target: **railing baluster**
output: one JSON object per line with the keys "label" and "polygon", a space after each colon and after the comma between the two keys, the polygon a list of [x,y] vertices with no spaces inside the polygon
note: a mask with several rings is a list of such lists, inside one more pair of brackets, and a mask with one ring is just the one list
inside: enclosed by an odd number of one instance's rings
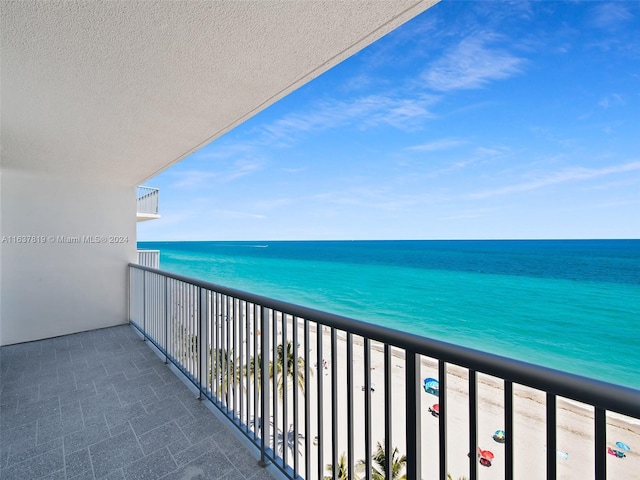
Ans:
{"label": "railing baluster", "polygon": [[[311,478],[311,445],[310,441],[311,431],[310,392],[310,371],[309,354],[310,346],[309,323],[308,319],[304,318],[304,344],[305,374],[305,412],[304,416],[305,428],[305,478]],[[317,370],[317,376],[321,375]]]}
{"label": "railing baluster", "polygon": [[147,330],[146,319],[146,310],[147,296],[146,283],[147,271],[143,271],[143,308],[142,312],[143,322],[143,330],[145,334],[143,337],[143,341],[146,341]]}
{"label": "railing baluster", "polygon": [[247,394],[242,396],[245,400],[245,433],[247,433],[250,419],[250,405],[251,392],[249,379],[250,345],[251,332],[250,328],[251,324],[249,302],[244,301],[245,334],[244,343],[245,346],[244,351],[245,356],[244,360],[244,364],[240,373],[244,378],[244,390]]}
{"label": "railing baluster", "polygon": [[185,311],[185,306],[186,294],[184,286],[184,282],[177,282],[177,285],[179,293],[179,307],[178,309],[181,333],[180,338],[180,358],[184,366],[183,368],[186,368],[185,373],[191,378],[189,373],[190,363],[190,359],[186,352],[186,344],[189,334],[188,316]]}
{"label": "railing baluster", "polygon": [[169,316],[171,302],[169,300],[169,278],[164,276],[164,362],[165,364],[169,363],[169,322],[170,314]]}
{"label": "railing baluster", "polygon": [[469,369],[468,375],[469,399],[469,426],[470,474],[471,480],[477,480],[477,475],[478,456],[477,453],[477,374],[475,370]]}
{"label": "railing baluster", "polygon": [[[257,436],[259,429],[260,416],[262,411],[260,404],[260,394],[262,387],[262,377],[260,376],[261,362],[261,349],[259,349],[258,338],[258,332],[260,332],[260,336],[262,339],[262,325],[258,322],[259,316],[259,307],[257,304],[253,304],[253,325],[254,331],[253,354],[253,384],[254,400],[253,411],[254,433],[254,440]],[[264,432],[260,431],[260,436],[262,436]]]}
{"label": "railing baluster", "polygon": [[283,459],[283,465],[288,465],[288,428],[287,423],[288,415],[288,378],[289,368],[288,361],[289,351],[287,343],[287,319],[284,313],[280,312],[282,335],[282,386],[282,409],[283,418],[282,423]]}
{"label": "railing baluster", "polygon": [[594,444],[595,448],[595,476],[596,480],[606,480],[607,476],[606,453],[606,410],[596,407],[595,410],[595,440]]}
{"label": "railing baluster", "polygon": [[187,300],[186,304],[190,327],[189,329],[188,352],[190,360],[190,367],[189,372],[192,378],[196,379],[196,369],[194,351],[194,337],[197,333],[193,306],[194,304],[192,285],[186,284]]}
{"label": "railing baluster", "polygon": [[505,422],[505,480],[513,480],[514,476],[513,445],[514,445],[513,398],[513,383],[510,381],[505,381],[504,386]]}
{"label": "railing baluster", "polygon": [[546,430],[547,452],[547,480],[555,480],[556,478],[557,463],[556,420],[556,396],[551,393],[546,393]]}
{"label": "railing baluster", "polygon": [[[337,366],[338,362],[337,353],[337,333],[335,328],[331,327],[330,333],[331,333],[331,395],[332,434],[331,436],[332,446],[332,465],[337,466],[338,464],[338,440],[337,436],[338,428],[338,395]],[[336,478],[337,471],[337,467],[333,469],[333,478]]]}
{"label": "railing baluster", "polygon": [[353,376],[353,335],[350,331],[347,335],[347,420],[347,448],[348,470],[348,478],[351,479],[355,478],[354,438],[354,407],[353,403],[354,389],[355,388]]}
{"label": "railing baluster", "polygon": [[225,392],[227,407],[227,414],[230,416],[234,414],[233,391],[233,378],[232,365],[234,352],[233,351],[233,326],[231,298],[228,294],[225,297],[226,313],[225,311],[226,319],[226,358],[225,362],[226,372],[226,379]]}
{"label": "railing baluster", "polygon": [[448,471],[447,467],[448,463],[447,456],[447,417],[448,413],[447,396],[447,367],[446,362],[439,360],[438,363],[438,370],[439,392],[438,396],[439,408],[438,428],[439,430],[439,480],[447,480]]}
{"label": "railing baluster", "polygon": [[231,343],[229,363],[231,388],[231,393],[233,400],[232,409],[234,421],[239,417],[239,401],[237,393],[237,389],[238,385],[236,372],[237,362],[239,361],[238,354],[238,324],[239,320],[238,313],[238,300],[234,297],[230,297],[230,303],[231,309],[230,316],[232,324],[231,339]]}
{"label": "railing baluster", "polygon": [[269,439],[269,421],[270,417],[269,406],[269,326],[267,308],[263,306],[260,310],[261,312],[260,318],[261,322],[261,364],[260,368],[261,388],[261,399],[260,403],[261,409],[261,418],[258,420],[261,431],[261,440],[260,444],[261,452],[260,465],[264,466],[268,465],[267,451]]}
{"label": "railing baluster", "polygon": [[416,352],[407,350],[405,354],[406,356],[406,377],[405,381],[406,395],[406,426],[407,462],[407,478],[417,479],[421,478],[421,417],[419,379],[420,367],[420,359]]}
{"label": "railing baluster", "polygon": [[[393,447],[391,427],[392,413],[392,399],[391,390],[392,386],[391,377],[391,357],[390,346],[385,343],[384,346],[384,408],[385,416],[384,421],[385,443],[385,459],[392,459],[392,451]],[[387,461],[385,465],[385,478],[390,479],[392,478],[392,461]]]}
{"label": "railing baluster", "polygon": [[198,356],[198,364],[199,398],[202,401],[203,382],[203,378],[206,378],[204,371],[206,370],[206,349],[202,347],[205,343],[203,338],[206,334],[206,321],[203,295],[204,293],[203,289],[199,287],[198,295],[199,303],[199,307],[198,311],[199,315],[198,330],[198,338],[196,343]]}
{"label": "railing baluster", "polygon": [[317,381],[318,397],[317,408],[318,446],[318,478],[320,479],[324,478],[323,439],[324,441],[323,428],[324,399],[323,392],[323,329],[323,325],[316,322],[317,363]]}
{"label": "railing baluster", "polygon": [[213,339],[212,344],[211,366],[212,374],[212,394],[216,401],[216,402],[220,402],[219,388],[219,377],[220,373],[219,368],[220,352],[219,348],[220,342],[220,315],[218,297],[218,293],[214,292],[212,295],[212,320],[214,324],[212,328]]}
{"label": "railing baluster", "polygon": [[294,369],[293,375],[294,379],[293,392],[293,424],[294,446],[294,450],[293,454],[294,460],[294,464],[293,469],[294,473],[294,477],[298,477],[299,463],[298,445],[299,431],[299,390],[300,386],[298,383],[299,374],[298,355],[298,317],[294,315],[292,319],[293,337],[292,343],[293,347]]}
{"label": "railing baluster", "polygon": [[274,457],[276,456],[277,446],[278,416],[278,404],[277,400],[279,395],[278,388],[278,372],[279,364],[277,356],[277,336],[278,332],[277,325],[277,318],[278,314],[277,310],[273,309],[270,311],[272,322],[272,332],[271,332],[273,340],[271,344],[273,368],[272,396],[272,405],[271,405],[273,421],[273,433],[270,441],[273,449]]}
{"label": "railing baluster", "polygon": [[365,472],[366,478],[371,478],[371,458],[372,454],[371,437],[371,384],[370,373],[371,369],[370,356],[370,339],[365,337],[364,342],[364,383],[365,395],[364,393],[365,405],[364,412],[365,418],[365,422],[364,426],[365,430]]}

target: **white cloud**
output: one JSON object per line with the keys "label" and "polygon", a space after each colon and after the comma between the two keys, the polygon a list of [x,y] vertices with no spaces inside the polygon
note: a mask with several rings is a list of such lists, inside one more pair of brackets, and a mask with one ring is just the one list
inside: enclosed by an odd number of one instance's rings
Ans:
{"label": "white cloud", "polygon": [[549,186],[568,182],[588,180],[614,174],[636,171],[640,170],[640,161],[597,169],[581,168],[568,168],[535,180],[478,192],[466,196],[471,199],[479,199],[492,197],[502,195],[535,190]]}
{"label": "white cloud", "polygon": [[264,162],[259,159],[254,160],[240,159],[233,162],[221,162],[212,167],[208,170],[199,169],[187,170],[172,172],[175,179],[170,188],[189,189],[195,189],[204,187],[212,183],[223,183],[230,182],[235,180],[260,171],[264,169]]}
{"label": "white cloud", "polygon": [[610,2],[598,4],[593,10],[593,24],[600,28],[612,30],[616,29],[623,23],[625,23],[633,18],[633,16],[629,11],[627,5],[623,2]]}
{"label": "white cloud", "polygon": [[437,101],[436,97],[424,95],[418,95],[410,97],[400,97],[390,94],[374,94],[347,101],[332,100],[319,103],[309,111],[303,113],[298,112],[287,115],[263,128],[269,139],[274,140],[291,139],[299,133],[317,132],[349,125],[360,128],[384,125],[389,125],[399,128],[411,127],[414,120],[432,117],[429,107]]}
{"label": "white cloud", "polygon": [[462,89],[474,89],[479,88],[491,81],[508,78],[520,73],[525,60],[515,56],[504,50],[487,46],[490,41],[494,40],[491,35],[485,34],[466,38],[430,66],[422,75],[427,87],[434,90],[443,92]]}
{"label": "white cloud", "polygon": [[452,138],[445,138],[443,139],[435,140],[431,142],[424,144],[412,146],[407,148],[407,150],[414,151],[428,152],[448,150],[464,145],[468,142],[464,140]]}
{"label": "white cloud", "polygon": [[598,103],[599,106],[606,109],[612,107],[626,104],[622,96],[614,93],[606,96],[601,99]]}
{"label": "white cloud", "polygon": [[170,188],[183,189],[196,189],[217,180],[218,176],[218,172],[214,172],[202,170],[188,170],[186,171],[182,171],[172,172],[175,179],[175,181],[170,184]]}

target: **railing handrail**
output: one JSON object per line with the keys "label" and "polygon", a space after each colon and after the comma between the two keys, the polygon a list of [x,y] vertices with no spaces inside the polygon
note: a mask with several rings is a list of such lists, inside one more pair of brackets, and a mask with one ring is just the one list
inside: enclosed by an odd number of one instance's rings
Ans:
{"label": "railing handrail", "polygon": [[298,317],[320,322],[325,325],[376,341],[388,344],[414,353],[431,357],[478,372],[494,376],[514,383],[523,385],[610,411],[640,419],[640,391],[630,388],[605,382],[465,347],[396,330],[347,317],[318,310],[231,288],[169,272],[135,264],[129,264],[130,267],[151,272],[224,294]]}

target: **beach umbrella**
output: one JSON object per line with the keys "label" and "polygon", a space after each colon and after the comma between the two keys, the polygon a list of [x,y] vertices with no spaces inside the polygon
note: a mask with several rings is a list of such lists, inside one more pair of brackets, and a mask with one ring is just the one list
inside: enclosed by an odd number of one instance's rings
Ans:
{"label": "beach umbrella", "polygon": [[629,451],[631,450],[630,446],[623,442],[616,442],[616,446],[623,450]]}
{"label": "beach umbrella", "polygon": [[479,446],[478,449],[478,454],[479,454],[481,458],[485,458],[489,460],[493,460],[494,459],[494,455],[491,451],[487,450],[482,450]]}
{"label": "beach umbrella", "polygon": [[432,410],[436,412],[437,413],[439,413],[439,404],[435,404],[432,406]]}
{"label": "beach umbrella", "polygon": [[497,442],[504,442],[506,434],[505,434],[504,430],[497,430],[494,434],[492,438]]}
{"label": "beach umbrella", "polygon": [[439,393],[439,383],[437,379],[428,377],[430,378],[425,378],[423,385],[425,392],[433,394],[437,396]]}

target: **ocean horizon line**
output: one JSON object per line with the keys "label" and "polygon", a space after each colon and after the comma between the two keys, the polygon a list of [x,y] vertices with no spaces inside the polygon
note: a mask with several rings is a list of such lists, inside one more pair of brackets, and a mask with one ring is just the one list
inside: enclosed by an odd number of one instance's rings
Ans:
{"label": "ocean horizon line", "polygon": [[521,242],[538,241],[543,242],[570,241],[640,241],[640,238],[501,238],[455,239],[404,239],[400,238],[392,239],[342,239],[338,238],[332,239],[231,239],[216,239],[164,240],[160,239],[150,240],[139,240],[137,243],[202,242],[382,242],[386,241],[397,242]]}

